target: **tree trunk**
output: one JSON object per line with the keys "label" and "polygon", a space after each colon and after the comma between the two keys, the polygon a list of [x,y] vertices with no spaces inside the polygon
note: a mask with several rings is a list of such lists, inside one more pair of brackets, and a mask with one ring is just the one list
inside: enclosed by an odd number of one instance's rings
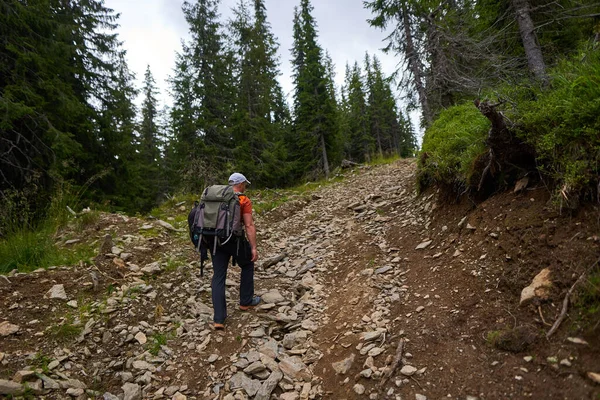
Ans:
{"label": "tree trunk", "polygon": [[325,141],[324,136],[324,135],[321,131],[320,136],[320,138],[322,150],[322,155],[323,167],[325,174],[326,179],[328,179],[330,174],[328,159],[327,154]]}
{"label": "tree trunk", "polygon": [[426,94],[425,88],[423,82],[423,73],[419,63],[419,59],[413,39],[413,38],[410,28],[410,23],[407,9],[405,3],[402,6],[402,12],[401,19],[403,22],[403,27],[405,32],[406,48],[406,54],[409,66],[414,78],[414,82],[419,98],[421,105],[423,116],[427,126],[428,126],[432,123],[433,119]]}
{"label": "tree trunk", "polygon": [[528,63],[529,69],[536,79],[544,84],[547,84],[546,68],[541,49],[536,37],[534,30],[534,25],[531,17],[529,4],[528,0],[512,0],[512,4],[515,10],[520,33]]}

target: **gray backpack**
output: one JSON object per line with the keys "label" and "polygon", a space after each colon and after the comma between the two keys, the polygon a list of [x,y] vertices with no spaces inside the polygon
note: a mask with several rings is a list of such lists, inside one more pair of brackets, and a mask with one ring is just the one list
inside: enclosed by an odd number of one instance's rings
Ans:
{"label": "gray backpack", "polygon": [[192,211],[194,214],[191,220],[190,232],[192,236],[192,241],[196,244],[194,239],[200,240],[203,236],[212,236],[223,245],[234,236],[241,236],[244,234],[241,213],[239,194],[235,193],[232,186],[226,185],[214,185],[206,188],[201,197],[200,201]]}
{"label": "gray backpack", "polygon": [[234,192],[232,186],[226,185],[214,185],[206,188],[201,197],[200,202],[196,202],[194,207],[188,216],[188,222],[190,234],[190,238],[201,255],[201,276],[203,276],[203,265],[208,256],[203,238],[208,237],[212,237],[213,243],[213,254],[216,252],[217,244],[224,245],[233,237],[242,237],[244,234],[240,203],[239,194]]}

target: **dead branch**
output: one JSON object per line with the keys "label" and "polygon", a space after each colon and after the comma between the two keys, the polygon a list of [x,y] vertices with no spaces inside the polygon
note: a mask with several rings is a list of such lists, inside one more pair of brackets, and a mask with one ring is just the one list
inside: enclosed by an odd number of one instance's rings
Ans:
{"label": "dead branch", "polygon": [[400,339],[397,349],[395,357],[392,363],[387,371],[384,375],[383,378],[379,384],[380,388],[383,387],[394,372],[402,363],[402,356],[403,352],[404,340]]}
{"label": "dead branch", "polygon": [[555,333],[564,319],[566,315],[568,308],[569,299],[572,293],[579,282],[583,280],[583,279],[600,261],[599,259],[579,277],[571,287],[565,296],[561,312],[558,318],[555,322],[551,329],[550,329],[546,335],[546,338],[548,338]]}
{"label": "dead branch", "polygon": [[541,306],[538,306],[538,311],[543,324],[549,326],[551,326],[552,325],[546,322],[542,311]]}

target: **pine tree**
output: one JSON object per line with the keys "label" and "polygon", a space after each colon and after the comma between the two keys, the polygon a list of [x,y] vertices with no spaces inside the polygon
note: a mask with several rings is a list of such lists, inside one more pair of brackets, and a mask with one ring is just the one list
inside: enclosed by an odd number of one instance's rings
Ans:
{"label": "pine tree", "polygon": [[356,61],[348,79],[348,86],[347,90],[348,94],[349,128],[349,136],[351,144],[350,149],[350,157],[353,161],[360,162],[370,161],[374,148],[374,141],[370,131],[365,92],[360,69]]}
{"label": "pine tree", "polygon": [[44,211],[56,183],[71,182],[85,197],[101,200],[105,190],[114,201],[120,201],[119,192],[112,183],[127,176],[122,156],[127,153],[132,131],[130,122],[134,111],[131,101],[135,94],[124,63],[124,54],[114,32],[117,16],[100,1],[40,2],[25,3],[15,0],[3,1],[0,16],[0,89],[0,101],[5,112],[0,116],[1,155],[2,171],[0,188],[24,191],[28,186],[38,191],[27,199],[35,210]]}
{"label": "pine tree", "polygon": [[278,45],[270,29],[263,0],[254,0],[254,12],[252,16],[246,1],[241,1],[235,11],[235,18],[230,24],[234,39],[232,45],[236,54],[236,85],[237,89],[234,114],[232,120],[232,131],[236,148],[234,152],[234,164],[238,170],[243,170],[259,184],[272,185],[287,178],[283,142],[286,116],[285,103],[280,85],[277,80],[279,74],[277,54]]}
{"label": "pine tree", "polygon": [[148,65],[144,76],[144,83],[142,92],[144,97],[141,110],[142,118],[139,125],[138,152],[138,167],[140,180],[139,193],[140,208],[147,211],[158,202],[159,190],[161,183],[160,169],[161,165],[161,157],[159,147],[159,137],[160,135],[158,122],[159,118],[158,91],[149,66]]}
{"label": "pine tree", "polygon": [[292,156],[296,163],[301,176],[313,175],[323,173],[327,178],[330,173],[330,155],[337,150],[335,100],[331,96],[326,69],[321,48],[317,42],[316,22],[311,14],[312,8],[309,0],[301,0],[300,9],[295,8],[294,23],[294,44],[292,49],[295,88],[294,99],[294,133],[295,143],[292,147]]}
{"label": "pine tree", "polygon": [[175,74],[170,80],[175,101],[171,114],[173,126],[173,142],[169,143],[170,166],[177,169],[170,172],[179,175],[181,184],[183,190],[200,191],[205,185],[224,181],[233,158],[231,133],[229,127],[234,104],[233,97],[233,56],[225,47],[221,23],[218,18],[218,0],[198,0],[193,3],[184,2],[183,11],[190,30],[191,40],[183,46],[182,52],[178,54]]}

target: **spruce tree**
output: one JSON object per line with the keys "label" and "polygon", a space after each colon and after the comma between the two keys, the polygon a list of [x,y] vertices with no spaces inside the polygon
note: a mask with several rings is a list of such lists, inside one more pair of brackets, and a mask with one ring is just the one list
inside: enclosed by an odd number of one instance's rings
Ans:
{"label": "spruce tree", "polygon": [[359,162],[370,161],[374,148],[374,141],[370,131],[365,92],[360,69],[356,61],[348,79],[348,86],[347,90],[348,94],[349,128],[350,150],[350,156],[353,161]]}
{"label": "spruce tree", "polygon": [[295,88],[294,97],[294,136],[295,142],[292,146],[292,156],[296,163],[300,176],[313,176],[323,174],[328,177],[330,173],[330,162],[331,154],[337,151],[335,99],[332,99],[322,50],[317,41],[316,23],[311,14],[312,8],[309,0],[301,0],[300,9],[295,8],[294,23],[294,43],[292,51]]}
{"label": "spruce tree", "polygon": [[159,147],[159,107],[157,98],[158,94],[155,81],[153,77],[149,65],[147,67],[144,77],[144,83],[142,91],[144,97],[141,110],[142,117],[139,127],[138,150],[138,159],[139,163],[138,167],[140,180],[139,190],[140,196],[140,208],[147,211],[159,201],[159,189],[161,185],[161,178],[160,174],[161,158]]}
{"label": "spruce tree", "polygon": [[232,160],[232,141],[229,126],[234,103],[233,98],[233,56],[225,47],[222,24],[219,20],[218,9],[219,0],[198,0],[194,2],[184,2],[183,7],[184,16],[189,25],[191,40],[183,45],[183,51],[178,54],[174,76],[170,79],[173,96],[175,100],[171,115],[173,126],[173,142],[169,143],[170,165],[177,170],[170,172],[178,175],[183,191],[200,191],[205,185],[220,182],[226,179]]}

